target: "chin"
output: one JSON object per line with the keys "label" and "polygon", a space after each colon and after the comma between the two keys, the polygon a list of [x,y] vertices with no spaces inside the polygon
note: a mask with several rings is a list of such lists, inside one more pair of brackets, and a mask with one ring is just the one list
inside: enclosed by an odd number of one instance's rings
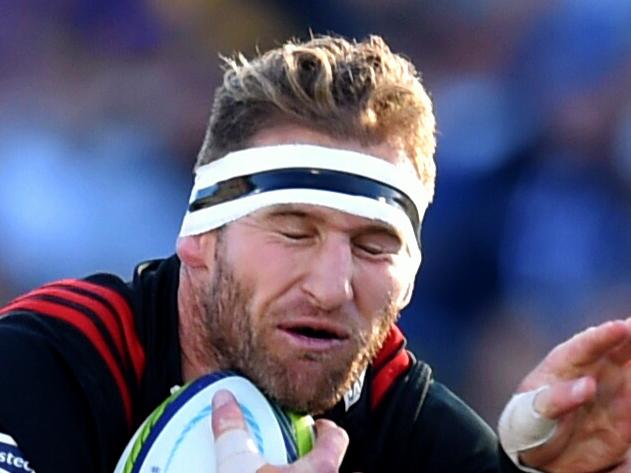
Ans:
{"label": "chin", "polygon": [[299,412],[313,414],[319,414],[330,409],[335,406],[358,378],[365,368],[367,363],[354,362],[343,366],[327,366],[320,361],[306,360],[294,360],[285,366],[282,362],[273,363],[266,369],[258,369],[252,376],[255,383],[261,387],[265,393],[284,407]]}
{"label": "chin", "polygon": [[343,395],[344,391],[336,391],[325,393],[317,386],[303,386],[296,390],[284,389],[280,392],[270,393],[271,397],[282,406],[290,410],[301,413],[307,413],[313,415],[320,414],[334,407]]}

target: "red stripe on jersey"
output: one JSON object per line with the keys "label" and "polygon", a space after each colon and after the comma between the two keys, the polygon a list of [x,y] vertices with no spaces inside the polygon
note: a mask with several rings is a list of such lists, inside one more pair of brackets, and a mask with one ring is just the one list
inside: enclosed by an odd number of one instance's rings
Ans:
{"label": "red stripe on jersey", "polygon": [[11,305],[33,297],[44,296],[52,296],[81,305],[88,309],[92,312],[102,321],[114,342],[116,348],[122,359],[124,359],[124,349],[122,338],[121,330],[115,320],[115,316],[107,306],[97,299],[80,294],[63,287],[57,287],[49,285],[32,291],[11,301]]}
{"label": "red stripe on jersey", "polygon": [[132,418],[132,406],[130,393],[121,371],[101,334],[99,330],[89,318],[79,310],[69,307],[65,305],[49,301],[25,299],[20,301],[9,304],[0,310],[0,316],[12,311],[24,310],[37,312],[43,315],[58,319],[68,323],[76,328],[85,335],[101,356],[105,362],[113,376],[120,392],[128,425],[131,426]]}
{"label": "red stripe on jersey", "polygon": [[115,291],[106,287],[85,281],[73,279],[64,279],[66,280],[57,281],[44,287],[60,285],[65,285],[73,287],[96,294],[109,302],[117,313],[122,325],[124,341],[129,351],[135,375],[138,383],[140,384],[145,366],[145,354],[144,349],[137,336],[133,313],[128,303],[122,295]]}
{"label": "red stripe on jersey", "polygon": [[393,326],[383,346],[373,362],[373,366],[375,373],[371,387],[371,407],[374,411],[388,391],[399,377],[408,370],[412,363],[411,357],[405,349],[405,339],[398,327]]}

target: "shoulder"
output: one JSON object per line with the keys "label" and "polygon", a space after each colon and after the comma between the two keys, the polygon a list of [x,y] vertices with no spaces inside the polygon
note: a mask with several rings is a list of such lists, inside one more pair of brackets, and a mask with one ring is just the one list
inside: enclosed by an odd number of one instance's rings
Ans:
{"label": "shoulder", "polygon": [[51,347],[72,366],[94,359],[105,365],[119,387],[127,412],[131,413],[131,403],[127,377],[139,381],[144,365],[144,353],[136,332],[130,292],[124,282],[115,276],[107,274],[99,274],[83,279],[64,279],[43,286],[15,299],[0,310],[0,326],[2,331],[16,333],[22,337],[37,338],[45,345]]}
{"label": "shoulder", "polygon": [[14,323],[12,316],[28,314],[43,321],[56,320],[74,326],[90,338],[92,330],[87,327],[104,323],[106,329],[114,334],[113,325],[117,319],[130,316],[132,305],[131,294],[125,283],[119,278],[110,274],[97,274],[83,279],[65,279],[52,282],[44,285],[14,299],[0,309],[0,319],[5,324],[8,317]]}
{"label": "shoulder", "polygon": [[419,416],[419,423],[430,423],[434,426],[434,430],[439,433],[443,432],[447,434],[457,442],[459,438],[474,438],[482,440],[490,439],[495,441],[495,434],[485,421],[468,405],[440,382],[433,381],[429,387],[426,399]]}
{"label": "shoulder", "polygon": [[125,283],[115,276],[107,274],[99,274],[83,279],[63,279],[44,285],[16,298],[0,309],[0,330],[18,332],[53,340],[69,333],[81,333],[97,351],[107,358],[106,352],[110,349],[119,349],[124,338],[132,336],[136,333],[128,324],[133,323],[132,304]]}
{"label": "shoulder", "polygon": [[[418,432],[422,432],[417,439],[424,443],[435,446],[437,451],[446,451],[442,458],[434,458],[433,463],[438,465],[437,471],[453,471],[479,473],[517,473],[521,472],[506,455],[501,447],[494,431],[473,409],[441,383],[433,382],[429,389],[426,401],[418,421]],[[428,426],[432,433],[427,433]]]}
{"label": "shoulder", "polygon": [[[476,412],[443,384],[433,378],[432,370],[425,362],[415,359],[412,353],[406,350],[403,337],[395,331],[397,343],[392,344],[392,348],[384,363],[379,363],[380,358],[385,351],[384,348],[373,364],[373,377],[371,390],[373,409],[383,414],[383,419],[390,422],[390,417],[397,418],[403,414],[406,424],[412,423],[414,432],[426,432],[432,439],[448,434],[448,438],[456,442],[460,439],[469,438],[481,439],[482,443],[494,442],[496,438],[494,432]],[[399,423],[395,422],[394,426],[400,427]],[[389,339],[393,338],[392,332]],[[382,383],[386,388],[382,388]]]}
{"label": "shoulder", "polygon": [[[426,396],[407,439],[409,456],[423,462],[426,472],[450,471],[469,472],[494,472],[498,470],[499,453],[497,439],[493,431],[483,419],[469,406],[440,382],[430,381]],[[409,416],[415,416],[416,406],[404,403],[399,403]],[[407,389],[414,389],[414,383],[408,383]]]}
{"label": "shoulder", "polygon": [[144,300],[154,300],[157,291],[154,284],[146,282],[155,279],[156,268],[161,268],[166,260],[157,260],[139,264],[134,271],[133,281],[128,282],[113,274],[99,273],[80,279],[65,279],[52,282],[35,289],[11,301],[5,306],[0,308],[0,330],[8,330],[10,326],[17,330],[39,334],[52,340],[65,337],[76,338],[75,334],[80,334],[108,365],[117,377],[115,364],[120,362],[139,379],[145,365],[143,322]]}

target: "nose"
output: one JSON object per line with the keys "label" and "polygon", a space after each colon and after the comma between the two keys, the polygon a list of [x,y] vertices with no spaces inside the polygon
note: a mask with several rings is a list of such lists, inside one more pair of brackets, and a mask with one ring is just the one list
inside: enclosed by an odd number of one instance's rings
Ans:
{"label": "nose", "polygon": [[302,286],[303,290],[307,293],[310,300],[315,306],[325,311],[330,311],[340,307],[354,298],[352,285],[353,273],[353,260],[351,243],[346,236],[331,236],[321,241],[309,260]]}

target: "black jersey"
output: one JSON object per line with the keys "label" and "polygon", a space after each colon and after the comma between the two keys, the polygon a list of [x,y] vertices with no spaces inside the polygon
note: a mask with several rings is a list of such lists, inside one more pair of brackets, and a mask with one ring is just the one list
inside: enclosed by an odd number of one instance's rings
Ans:
{"label": "black jersey", "polygon": [[[69,279],[49,284],[16,299],[0,310],[0,371],[3,379],[0,391],[0,433],[11,435],[37,473],[111,473],[131,435],[149,413],[168,396],[173,386],[183,384],[180,361],[177,298],[179,260],[174,257],[138,265],[130,283],[112,275],[99,274],[81,280]],[[466,472],[482,473],[499,471],[501,461],[505,470],[512,470],[512,464],[499,453],[495,436],[485,423],[441,384],[430,380],[427,369],[406,350],[403,336],[395,326],[357,391],[355,399],[347,398],[326,414],[348,430],[351,440],[342,471],[421,471],[425,473]]]}

